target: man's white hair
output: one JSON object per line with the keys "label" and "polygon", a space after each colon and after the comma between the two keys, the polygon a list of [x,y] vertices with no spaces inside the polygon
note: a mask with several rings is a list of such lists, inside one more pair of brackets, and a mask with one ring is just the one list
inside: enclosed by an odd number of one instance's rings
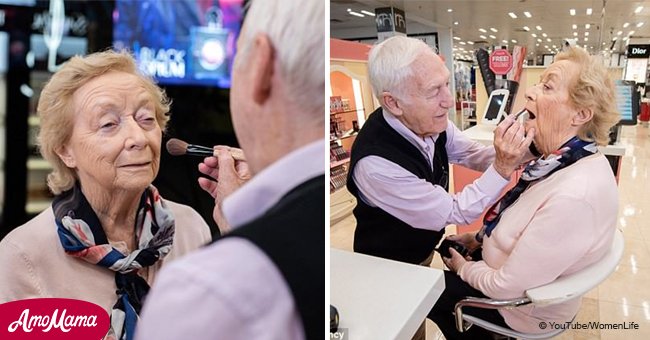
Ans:
{"label": "man's white hair", "polygon": [[370,51],[368,64],[369,76],[374,95],[383,103],[381,95],[384,92],[390,92],[397,95],[402,95],[401,91],[406,83],[412,81],[410,78],[414,75],[412,65],[415,60],[423,53],[435,53],[432,48],[422,41],[417,39],[400,36],[394,36],[374,46]]}
{"label": "man's white hair", "polygon": [[[292,97],[287,99],[294,101],[300,109],[315,114],[324,122],[325,62],[325,42],[324,31],[325,5],[322,0],[252,0],[240,35],[241,43],[239,53],[243,53],[243,57],[238,60],[245,63],[248,58],[247,51],[257,33],[266,33],[273,44],[275,56],[279,63],[281,75],[287,82]],[[239,67],[246,67],[246,65],[235,65]]]}

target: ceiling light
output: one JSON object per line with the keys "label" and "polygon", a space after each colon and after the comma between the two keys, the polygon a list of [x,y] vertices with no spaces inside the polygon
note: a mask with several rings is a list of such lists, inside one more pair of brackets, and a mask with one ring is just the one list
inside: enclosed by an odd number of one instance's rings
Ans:
{"label": "ceiling light", "polygon": [[450,13],[453,12],[453,9],[450,8],[446,11]]}
{"label": "ceiling light", "polygon": [[546,42],[551,42],[551,39],[549,38],[545,39],[548,41]]}
{"label": "ceiling light", "polygon": [[351,12],[347,12],[351,15],[359,17],[366,17],[363,14],[352,11],[349,11]]}
{"label": "ceiling light", "polygon": [[590,29],[590,24],[585,24],[585,29]]}
{"label": "ceiling light", "polygon": [[516,19],[517,17],[515,13],[511,12],[508,13],[508,14],[511,18]]}
{"label": "ceiling light", "polygon": [[543,47],[548,49],[548,45],[546,45]]}
{"label": "ceiling light", "polygon": [[624,23],[623,28],[626,28],[630,25],[629,22],[625,22],[627,23]]}
{"label": "ceiling light", "polygon": [[371,12],[364,10],[359,11],[364,14],[369,16],[373,16],[374,17],[375,15],[376,14]]}
{"label": "ceiling light", "polygon": [[622,31],[618,31],[617,34],[617,35],[621,35],[623,32]]}
{"label": "ceiling light", "polygon": [[536,44],[536,47],[540,46],[538,45],[540,44]]}
{"label": "ceiling light", "polygon": [[588,37],[585,37],[584,40],[585,42],[588,41]]}
{"label": "ceiling light", "polygon": [[536,29],[540,31],[542,30],[542,27],[538,25],[537,27],[536,25]]}
{"label": "ceiling light", "polygon": [[557,46],[555,45],[552,46],[553,48],[557,48]]}
{"label": "ceiling light", "polygon": [[635,33],[634,29],[632,32],[631,30],[628,34],[628,36],[630,36],[634,34]]}
{"label": "ceiling light", "polygon": [[503,43],[507,44],[509,42],[506,40],[502,40]]}
{"label": "ceiling light", "polygon": [[490,38],[495,39],[496,39],[496,36],[492,35],[489,35]]}
{"label": "ceiling light", "polygon": [[351,8],[348,8],[347,11],[350,12],[351,10]]}
{"label": "ceiling light", "polygon": [[587,8],[586,10],[586,14],[588,15],[592,15],[592,8]]}
{"label": "ceiling light", "polygon": [[573,24],[572,27],[574,30],[577,29],[577,25],[575,24]]}
{"label": "ceiling light", "polygon": [[530,28],[528,26],[524,26],[523,29],[526,31],[530,31]]}
{"label": "ceiling light", "polygon": [[585,32],[585,36],[589,36],[589,32]]}
{"label": "ceiling light", "polygon": [[542,39],[538,38],[537,40],[538,42],[542,42]]}
{"label": "ceiling light", "polygon": [[575,9],[570,9],[570,11],[569,11],[571,16],[575,16],[576,12]]}
{"label": "ceiling light", "polygon": [[517,43],[517,40],[513,39],[510,41],[513,43]]}
{"label": "ceiling light", "polygon": [[573,36],[577,36],[579,34],[577,32],[573,32]]}
{"label": "ceiling light", "polygon": [[644,25],[644,22],[640,22],[635,26],[638,28]]}
{"label": "ceiling light", "polygon": [[616,41],[617,39],[617,37],[614,37],[612,40],[612,41]]}
{"label": "ceiling light", "polygon": [[530,12],[525,11],[524,14],[526,17],[531,18],[532,16]]}
{"label": "ceiling light", "polygon": [[459,23],[460,22],[456,21],[455,20],[454,25],[459,25]]}
{"label": "ceiling light", "polygon": [[486,39],[488,38],[484,35],[480,35],[480,38],[482,39]]}
{"label": "ceiling light", "polygon": [[534,33],[532,33],[531,36],[535,38],[538,36]]}
{"label": "ceiling light", "polygon": [[459,43],[459,44],[464,45],[466,45],[466,43],[462,41],[460,42]]}
{"label": "ceiling light", "polygon": [[629,38],[630,37],[627,37],[623,38],[623,41],[627,41]]}
{"label": "ceiling light", "polygon": [[485,29],[481,28],[479,28],[479,31],[483,33],[486,33],[487,31]]}
{"label": "ceiling light", "polygon": [[635,12],[636,14],[640,13],[643,9],[643,6],[640,6],[636,8]]}
{"label": "ceiling light", "polygon": [[467,41],[467,44],[472,45],[475,43],[471,41]]}
{"label": "ceiling light", "polygon": [[461,40],[461,38],[459,37],[454,36],[453,39],[456,40]]}
{"label": "ceiling light", "polygon": [[543,38],[544,37],[547,37],[547,34],[546,33],[542,33]]}
{"label": "ceiling light", "polygon": [[498,33],[498,30],[494,28],[490,28],[491,31],[496,33],[497,31]]}

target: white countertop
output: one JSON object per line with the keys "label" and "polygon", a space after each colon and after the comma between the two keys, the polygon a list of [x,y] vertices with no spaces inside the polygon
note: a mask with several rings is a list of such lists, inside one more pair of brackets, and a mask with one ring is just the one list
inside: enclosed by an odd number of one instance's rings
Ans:
{"label": "white countertop", "polygon": [[[481,143],[488,146],[493,144],[493,133],[495,126],[485,125],[479,124],[461,132],[465,135],[471,139]],[[625,156],[625,147],[621,145],[615,145],[608,145],[603,147],[599,147],[599,149],[604,155],[621,156]]]}
{"label": "white countertop", "polygon": [[444,289],[444,275],[442,270],[419,266],[351,252],[330,248],[331,273],[330,280],[331,304],[336,307],[339,313],[339,330],[346,332],[349,340],[363,340],[368,339],[377,340],[410,339],[424,320]]}

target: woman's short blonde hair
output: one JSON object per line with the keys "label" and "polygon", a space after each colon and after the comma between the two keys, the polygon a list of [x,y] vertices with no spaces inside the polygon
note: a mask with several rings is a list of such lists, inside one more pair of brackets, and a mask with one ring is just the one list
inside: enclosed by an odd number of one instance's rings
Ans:
{"label": "woman's short blonde hair", "polygon": [[620,115],[617,109],[614,84],[609,75],[607,69],[597,57],[590,56],[584,49],[577,47],[572,47],[567,50],[560,53],[556,56],[555,61],[566,60],[574,62],[581,67],[576,81],[569,88],[569,93],[570,99],[576,108],[581,109],[590,109],[593,113],[593,118],[580,129],[578,137],[584,140],[594,141],[599,145],[607,145],[609,141],[609,134],[610,128],[616,124],[620,119]]}
{"label": "woman's short blonde hair", "polygon": [[65,63],[51,78],[42,90],[38,104],[37,111],[40,118],[40,130],[38,136],[38,142],[41,154],[53,167],[53,171],[49,174],[47,180],[50,190],[57,195],[73,187],[77,179],[75,171],[65,165],[56,152],[62,148],[68,141],[72,133],[76,110],[73,103],[73,96],[76,91],[90,81],[109,72],[123,72],[137,76],[154,100],[156,107],[156,118],[161,130],[165,130],[171,103],[164,91],[155,84],[152,79],[139,71],[132,56],[126,52],[103,51],[85,56],[75,56]]}

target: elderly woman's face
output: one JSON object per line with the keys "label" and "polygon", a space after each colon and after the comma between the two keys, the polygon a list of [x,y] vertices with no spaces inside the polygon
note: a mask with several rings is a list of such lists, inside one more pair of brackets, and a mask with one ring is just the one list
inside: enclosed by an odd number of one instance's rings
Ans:
{"label": "elderly woman's face", "polygon": [[568,60],[561,60],[550,65],[548,69],[542,74],[540,83],[530,88],[526,92],[527,103],[525,107],[530,113],[529,118],[526,123],[526,131],[534,127],[536,131],[534,142],[536,146],[543,154],[547,155],[558,149],[562,144],[577,133],[577,128],[572,124],[572,120],[579,110],[572,105],[569,96],[569,91],[577,79],[580,65]]}
{"label": "elderly woman's face", "polygon": [[154,98],[142,85],[141,80],[136,76],[122,72],[112,72],[93,79],[75,92],[73,98],[75,120],[71,137],[59,155],[67,166],[75,169],[83,186],[100,187],[107,191],[118,190],[142,190],[152,182],[158,172],[162,132],[156,119]]}

